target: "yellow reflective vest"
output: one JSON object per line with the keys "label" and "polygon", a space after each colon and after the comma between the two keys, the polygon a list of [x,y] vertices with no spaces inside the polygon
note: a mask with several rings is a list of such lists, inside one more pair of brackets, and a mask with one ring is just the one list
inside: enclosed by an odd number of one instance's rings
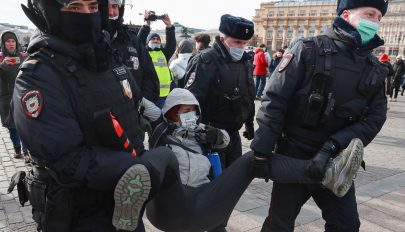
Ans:
{"label": "yellow reflective vest", "polygon": [[170,91],[171,78],[171,74],[164,54],[162,50],[157,50],[159,51],[149,51],[150,56],[154,65],[155,70],[159,79],[160,85],[160,97],[167,97]]}

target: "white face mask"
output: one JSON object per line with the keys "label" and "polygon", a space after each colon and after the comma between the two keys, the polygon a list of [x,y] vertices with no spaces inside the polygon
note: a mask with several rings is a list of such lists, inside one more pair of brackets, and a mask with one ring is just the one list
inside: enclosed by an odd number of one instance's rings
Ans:
{"label": "white face mask", "polygon": [[242,59],[244,53],[244,49],[242,48],[238,48],[229,46],[227,42],[226,43],[224,39],[225,44],[229,47],[229,53],[233,61],[236,62]]}
{"label": "white face mask", "polygon": [[180,118],[180,125],[182,128],[189,129],[195,129],[197,126],[198,116],[196,115],[196,111],[191,111],[189,112],[180,114],[179,116]]}
{"label": "white face mask", "polygon": [[156,43],[149,42],[148,45],[151,49],[160,48],[161,44],[160,43],[156,44]]}
{"label": "white face mask", "polygon": [[119,16],[115,16],[113,17],[109,17],[110,20],[117,20]]}

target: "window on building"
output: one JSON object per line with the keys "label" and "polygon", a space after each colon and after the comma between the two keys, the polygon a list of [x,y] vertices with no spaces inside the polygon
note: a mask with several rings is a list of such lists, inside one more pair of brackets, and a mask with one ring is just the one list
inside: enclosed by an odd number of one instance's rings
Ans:
{"label": "window on building", "polygon": [[288,16],[295,16],[295,11],[288,11],[287,17]]}
{"label": "window on building", "polygon": [[300,10],[299,12],[299,16],[305,16],[306,15],[306,11],[304,10]]}
{"label": "window on building", "polygon": [[285,12],[284,14],[284,11],[278,11],[278,14],[276,15],[280,16],[284,16]]}
{"label": "window on building", "polygon": [[277,38],[282,38],[283,33],[283,29],[282,28],[278,28],[277,33]]}
{"label": "window on building", "polygon": [[268,14],[269,17],[273,17],[274,15],[274,11],[269,11]]}
{"label": "window on building", "polygon": [[310,16],[316,16],[318,12],[317,10],[311,10],[310,12]]}
{"label": "window on building", "polygon": [[330,14],[329,10],[322,10],[321,13],[322,16],[328,16]]}
{"label": "window on building", "polygon": [[271,37],[272,37],[273,33],[273,29],[271,28],[269,29],[268,30],[268,36]]}
{"label": "window on building", "polygon": [[299,27],[298,32],[298,36],[302,36],[300,37],[304,36],[304,27]]}

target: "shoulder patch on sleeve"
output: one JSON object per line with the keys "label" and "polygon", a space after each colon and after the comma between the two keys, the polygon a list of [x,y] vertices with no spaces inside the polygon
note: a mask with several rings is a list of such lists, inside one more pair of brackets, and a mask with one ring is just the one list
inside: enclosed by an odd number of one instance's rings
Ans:
{"label": "shoulder patch on sleeve", "polygon": [[294,56],[294,54],[292,53],[288,53],[284,55],[282,60],[281,61],[279,65],[278,72],[281,72],[285,70],[291,62],[293,60]]}
{"label": "shoulder patch on sleeve", "polygon": [[42,95],[39,90],[31,90],[27,92],[26,92],[21,99],[21,102],[23,110],[27,117],[35,119],[38,118],[42,110],[43,104],[43,100]]}
{"label": "shoulder patch on sleeve", "polygon": [[185,86],[185,88],[188,88],[194,83],[196,74],[194,73],[196,72],[192,72],[189,77]]}
{"label": "shoulder patch on sleeve", "polygon": [[36,65],[38,62],[38,60],[32,59],[28,60],[27,60],[21,64],[20,69],[25,69],[34,70]]}

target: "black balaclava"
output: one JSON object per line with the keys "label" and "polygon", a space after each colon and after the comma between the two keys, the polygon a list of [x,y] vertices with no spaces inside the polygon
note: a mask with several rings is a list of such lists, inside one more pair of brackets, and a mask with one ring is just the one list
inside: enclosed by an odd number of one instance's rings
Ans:
{"label": "black balaclava", "polygon": [[58,35],[65,40],[73,44],[80,45],[78,44],[92,43],[97,42],[98,39],[100,39],[101,31],[101,17],[99,12],[93,13],[80,13],[61,11],[60,14],[61,18],[60,23],[60,29]]}

